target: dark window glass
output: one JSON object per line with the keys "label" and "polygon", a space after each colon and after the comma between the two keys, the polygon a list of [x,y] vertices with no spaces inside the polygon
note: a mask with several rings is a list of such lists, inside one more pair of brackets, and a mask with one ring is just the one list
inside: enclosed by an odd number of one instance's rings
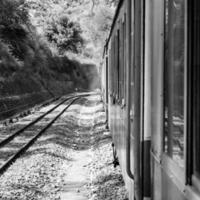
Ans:
{"label": "dark window glass", "polygon": [[123,68],[124,72],[123,73],[124,78],[123,79],[124,83],[123,81],[123,91],[124,101],[126,101],[126,62],[127,50],[126,46],[127,47],[126,43],[126,39],[127,35],[125,34],[127,34],[126,29],[126,22],[127,24],[126,20],[127,22],[126,17],[126,13],[124,16],[123,31],[124,31],[123,34],[123,44],[124,42],[123,51],[123,62],[124,60]]}
{"label": "dark window glass", "polygon": [[125,76],[125,69],[124,71],[125,67],[125,57],[124,59],[125,51],[125,39],[124,41],[125,35],[125,22],[123,22],[122,29],[122,89],[121,87],[122,93],[122,97],[124,100],[125,96],[125,91],[124,87],[125,83],[124,84]]}
{"label": "dark window glass", "polygon": [[120,58],[119,60],[120,56],[120,32],[118,29],[117,34],[117,92],[118,100],[120,97]]}
{"label": "dark window glass", "polygon": [[116,60],[117,56],[117,46],[116,39],[116,35],[114,35],[114,67],[113,65],[114,69],[114,87],[113,85],[114,89],[114,95],[116,99],[117,89],[116,90],[117,87],[117,61],[116,63],[117,59]]}
{"label": "dark window glass", "polygon": [[[111,59],[110,72],[108,73],[113,74],[114,70],[114,42],[112,38],[111,41]],[[110,80],[111,84],[110,83],[111,86],[111,93],[113,96],[114,90],[114,77],[110,79],[111,81]]]}
{"label": "dark window glass", "polygon": [[192,59],[192,66],[190,66],[190,70],[192,69],[192,98],[192,113],[193,111],[192,121],[193,129],[192,127],[193,133],[193,144],[192,149],[193,147],[194,163],[194,174],[200,178],[200,54],[199,56],[200,50],[200,4],[199,0],[195,0],[191,2],[193,7],[192,10],[192,30],[189,30],[192,32],[191,36],[192,36],[191,40],[192,44],[192,51],[191,55]]}
{"label": "dark window glass", "polygon": [[115,90],[115,97],[117,100],[118,94],[118,39],[117,32],[114,37],[115,39],[115,59],[114,57],[115,61],[114,60],[115,64],[114,66],[115,72],[115,76],[114,74],[115,78],[115,86],[114,84]]}
{"label": "dark window glass", "polygon": [[119,71],[120,80],[119,84],[120,96],[120,100],[122,100],[123,96],[122,86],[123,80],[123,24],[124,23],[120,22],[120,41],[119,54],[120,72]]}
{"label": "dark window glass", "polygon": [[184,51],[185,43],[184,36],[184,22],[185,18],[184,13],[185,0],[165,0],[165,49],[164,90],[164,151],[182,167],[184,166],[184,109]]}

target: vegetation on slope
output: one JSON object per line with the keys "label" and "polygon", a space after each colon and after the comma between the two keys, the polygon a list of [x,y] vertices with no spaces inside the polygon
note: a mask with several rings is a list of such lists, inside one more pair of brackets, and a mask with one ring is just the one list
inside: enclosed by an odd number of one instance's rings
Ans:
{"label": "vegetation on slope", "polygon": [[28,7],[29,12],[31,16],[31,21],[34,25],[44,40],[48,41],[49,45],[54,53],[61,55],[65,55],[70,56],[74,53],[78,53],[80,58],[87,58],[96,62],[99,62],[99,58],[102,56],[103,46],[109,30],[112,20],[115,8],[118,0],[67,0],[69,1],[61,0],[26,0]]}
{"label": "vegetation on slope", "polygon": [[[42,0],[1,0],[0,9],[0,96],[11,95],[19,95],[23,93],[27,93],[46,90],[53,94],[64,93],[77,87],[88,89],[97,78],[97,69],[94,64],[83,63],[83,59],[75,62],[72,58],[86,58],[98,64],[102,51],[104,41],[110,26],[116,1],[110,0]],[[95,82],[93,87],[97,87],[97,82]]]}

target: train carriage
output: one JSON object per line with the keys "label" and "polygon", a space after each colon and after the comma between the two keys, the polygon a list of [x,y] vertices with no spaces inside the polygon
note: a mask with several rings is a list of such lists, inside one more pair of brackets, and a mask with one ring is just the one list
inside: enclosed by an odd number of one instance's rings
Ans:
{"label": "train carriage", "polygon": [[121,0],[117,8],[109,36],[105,46],[104,78],[104,82],[105,99],[107,107],[108,124],[111,131],[116,152],[116,157],[119,161],[127,188],[129,192],[129,200],[153,199],[158,200],[195,200],[200,199],[200,106],[200,55],[200,5],[199,0]]}

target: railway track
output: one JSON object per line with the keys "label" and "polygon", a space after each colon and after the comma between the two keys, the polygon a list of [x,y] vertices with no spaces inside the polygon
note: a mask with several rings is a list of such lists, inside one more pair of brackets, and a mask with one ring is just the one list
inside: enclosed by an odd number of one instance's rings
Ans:
{"label": "railway track", "polygon": [[0,174],[3,174],[9,166],[27,150],[50,126],[69,108],[74,102],[83,97],[90,95],[89,93],[83,93],[85,94],[73,95],[61,100],[57,105],[53,107],[43,114],[35,119],[31,122],[12,134],[1,141],[0,142]]}

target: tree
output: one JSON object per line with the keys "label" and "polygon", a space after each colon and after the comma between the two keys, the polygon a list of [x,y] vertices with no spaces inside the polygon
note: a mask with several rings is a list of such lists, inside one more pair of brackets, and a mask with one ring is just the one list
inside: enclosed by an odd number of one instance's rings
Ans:
{"label": "tree", "polygon": [[81,35],[82,31],[80,26],[78,22],[76,22],[70,21],[68,17],[66,16],[62,16],[58,19],[52,19],[48,25],[47,32],[45,33],[47,38],[49,42],[54,43],[57,47],[61,55],[65,53],[66,51],[70,51],[75,53],[79,53],[80,52],[83,45],[84,45],[84,41]]}
{"label": "tree", "polygon": [[20,1],[14,0],[2,0],[0,7],[0,39],[9,46],[11,53],[16,57],[21,60],[23,60],[25,55],[26,50],[26,46],[25,42],[27,39],[27,37],[30,26],[27,10],[24,7],[24,0],[18,0]]}

